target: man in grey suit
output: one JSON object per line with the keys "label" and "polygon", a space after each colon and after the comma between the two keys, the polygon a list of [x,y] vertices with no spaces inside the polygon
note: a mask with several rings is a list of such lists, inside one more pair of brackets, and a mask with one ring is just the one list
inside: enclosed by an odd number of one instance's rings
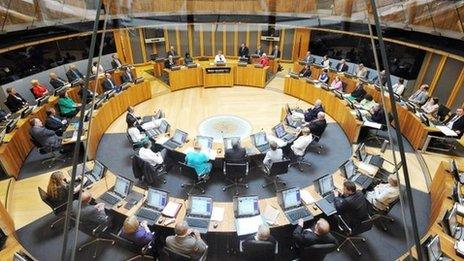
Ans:
{"label": "man in grey suit", "polygon": [[[81,200],[80,221],[86,224],[93,224],[97,226],[102,224],[109,223],[109,218],[105,212],[105,207],[104,203],[99,203],[95,205],[89,205],[92,198],[91,194],[88,192],[82,192]],[[76,215],[78,212],[78,207],[79,201],[75,200],[72,205],[72,212]]]}
{"label": "man in grey suit", "polygon": [[56,135],[55,131],[47,129],[44,127],[42,121],[38,118],[32,118],[29,122],[31,126],[31,128],[29,132],[31,137],[38,143],[42,146],[45,147],[59,148],[61,145],[61,139],[60,137]]}
{"label": "man in grey suit", "polygon": [[423,105],[428,99],[429,97],[428,91],[429,87],[427,84],[424,84],[420,86],[420,88],[413,94],[412,94],[408,100],[413,103],[419,106]]}
{"label": "man in grey suit", "polygon": [[197,260],[201,261],[206,260],[207,252],[207,245],[201,237],[199,231],[190,229],[186,221],[184,221],[176,224],[174,229],[175,235],[166,238],[166,246],[175,251],[176,252],[190,256],[193,260]]}

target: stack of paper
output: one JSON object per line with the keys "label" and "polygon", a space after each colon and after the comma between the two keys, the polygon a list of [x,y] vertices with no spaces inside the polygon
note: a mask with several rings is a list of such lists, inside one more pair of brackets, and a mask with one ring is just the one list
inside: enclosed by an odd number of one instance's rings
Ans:
{"label": "stack of paper", "polygon": [[235,219],[237,235],[239,236],[252,234],[257,232],[258,231],[258,227],[263,224],[263,220],[260,214],[256,216],[244,218]]}
{"label": "stack of paper", "polygon": [[300,194],[301,198],[306,205],[311,204],[315,202],[315,200],[309,192],[305,190],[300,190]]}
{"label": "stack of paper", "polygon": [[266,222],[271,225],[277,224],[276,223],[279,213],[279,211],[270,205],[267,205],[263,214],[263,217]]}
{"label": "stack of paper", "polygon": [[175,217],[180,209],[182,205],[182,204],[175,202],[169,201],[165,207],[162,212],[163,215],[169,217]]}
{"label": "stack of paper", "polygon": [[213,207],[212,211],[211,220],[211,221],[215,221],[220,222],[223,220],[224,214],[224,208],[217,207]]}

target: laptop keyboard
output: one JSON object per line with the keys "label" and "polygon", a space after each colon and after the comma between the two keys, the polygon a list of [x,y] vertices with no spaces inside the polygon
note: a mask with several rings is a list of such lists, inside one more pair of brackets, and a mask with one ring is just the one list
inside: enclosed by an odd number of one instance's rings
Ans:
{"label": "laptop keyboard", "polygon": [[304,218],[310,215],[306,208],[299,208],[294,210],[286,212],[286,213],[291,220],[291,222],[293,222],[301,218]]}
{"label": "laptop keyboard", "polygon": [[177,145],[176,143],[171,141],[172,140],[167,140],[169,141],[166,141],[163,145],[168,148],[172,150],[176,149],[178,147],[178,143]]}
{"label": "laptop keyboard", "polygon": [[144,207],[140,208],[136,215],[137,216],[146,219],[155,221],[159,217],[160,213],[148,208]]}
{"label": "laptop keyboard", "polygon": [[359,184],[363,184],[369,180],[369,177],[364,175],[359,175],[355,180],[355,182]]}
{"label": "laptop keyboard", "polygon": [[209,225],[209,220],[204,219],[188,218],[187,217],[187,222],[190,227],[204,228],[207,229]]}
{"label": "laptop keyboard", "polygon": [[329,203],[333,203],[335,198],[335,197],[334,193],[331,193],[329,194],[324,197]]}
{"label": "laptop keyboard", "polygon": [[119,202],[120,200],[121,199],[117,197],[110,193],[107,192],[103,194],[100,198],[102,200],[106,202],[111,205],[113,205]]}

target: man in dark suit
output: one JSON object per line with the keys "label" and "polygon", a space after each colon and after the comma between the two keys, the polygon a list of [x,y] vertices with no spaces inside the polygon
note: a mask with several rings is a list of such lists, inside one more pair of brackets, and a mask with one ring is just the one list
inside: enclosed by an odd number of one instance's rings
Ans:
{"label": "man in dark suit", "polygon": [[51,72],[49,75],[50,79],[49,83],[54,89],[58,89],[58,88],[62,87],[68,83],[68,82],[61,78],[57,76],[55,72]]}
{"label": "man in dark suit", "polygon": [[179,55],[178,54],[176,50],[175,50],[173,46],[170,46],[170,50],[167,52],[167,56],[171,56],[175,57]]}
{"label": "man in dark suit", "polygon": [[231,149],[227,149],[225,152],[225,161],[231,163],[245,163],[246,161],[246,149],[242,148],[239,144],[238,142],[233,144]]}
{"label": "man in dark suit", "polygon": [[135,79],[132,73],[130,68],[128,67],[127,66],[124,70],[124,71],[121,76],[121,79],[122,83],[130,83],[134,82]]}
{"label": "man in dark suit", "polygon": [[47,118],[45,121],[45,128],[46,128],[53,131],[59,136],[61,136],[66,129],[67,127],[67,120],[63,119],[62,119],[56,115],[56,110],[52,107],[51,107],[46,110]]}
{"label": "man in dark suit", "polygon": [[4,121],[5,120],[6,120],[9,115],[10,114],[6,111],[2,109],[0,109],[0,122]]}
{"label": "man in dark suit", "polygon": [[119,59],[117,54],[113,54],[112,57],[112,59],[111,64],[113,69],[117,69],[121,67],[123,65],[120,59]]}
{"label": "man in dark suit", "polygon": [[346,61],[347,60],[343,59],[336,65],[336,68],[337,72],[344,72],[348,71],[349,68],[347,64],[346,65]]}
{"label": "man in dark suit", "polygon": [[307,55],[303,58],[303,62],[305,62],[307,64],[313,64],[315,62],[315,58],[312,56],[310,51],[309,51],[305,54]]}
{"label": "man in dark suit", "polygon": [[464,109],[462,108],[458,108],[455,113],[452,114],[445,122],[446,126],[454,131],[458,134],[458,138],[460,138],[463,136],[464,130]]}
{"label": "man in dark suit", "polygon": [[304,117],[306,122],[310,122],[317,118],[318,113],[320,112],[324,112],[324,108],[323,107],[322,102],[319,98],[318,100],[316,100],[314,105],[312,108],[308,109],[306,113],[304,113]]}
{"label": "man in dark suit", "polygon": [[346,180],[343,185],[343,191],[341,192],[335,189],[335,194],[334,205],[337,211],[342,217],[349,227],[354,230],[361,225],[361,222],[366,220],[369,218],[367,201],[364,194],[360,191],[356,191],[356,186],[354,182]]}
{"label": "man in dark suit", "polygon": [[[85,104],[88,104],[92,102],[93,96],[93,91],[88,89],[83,85],[79,85],[79,89],[78,94],[82,102],[83,101],[84,95],[86,92],[87,94]],[[98,94],[97,92],[95,96],[99,95]]]}
{"label": "man in dark suit", "polygon": [[384,125],[386,124],[385,114],[384,110],[380,104],[376,104],[370,109],[371,118],[370,120],[377,123]]}
{"label": "man in dark suit", "polygon": [[303,219],[298,219],[298,224],[293,233],[293,239],[299,248],[308,247],[317,244],[331,244],[329,243],[337,244],[337,241],[330,232],[330,226],[326,219],[320,218],[316,223],[313,228],[303,229],[304,224]]}
{"label": "man in dark suit", "polygon": [[264,52],[261,47],[262,46],[258,46],[256,52],[255,50],[255,54],[260,55],[258,56],[262,56],[262,55]]}
{"label": "man in dark suit", "polygon": [[135,115],[134,108],[131,106],[130,105],[127,109],[126,120],[127,125],[130,126],[136,126],[140,131],[144,131],[143,130],[141,127],[141,117]]}
{"label": "man in dark suit", "polygon": [[121,89],[119,85],[118,87],[112,78],[110,73],[106,73],[105,76],[105,78],[103,82],[103,88],[104,92],[110,91],[114,89],[118,92],[122,90]]}
{"label": "man in dark suit", "polygon": [[18,111],[28,104],[26,100],[19,94],[18,94],[14,88],[10,87],[6,89],[7,94],[8,94],[5,104],[12,113],[14,113]]}
{"label": "man in dark suit", "polygon": [[321,137],[327,126],[327,123],[325,117],[325,113],[321,111],[322,112],[318,112],[317,117],[317,118],[310,122],[308,126],[312,134],[317,136],[320,137]]}
{"label": "man in dark suit", "polygon": [[166,60],[165,61],[165,65],[164,63],[165,68],[170,69],[174,66],[175,66],[175,62],[173,60],[173,56],[171,55],[170,54]]}
{"label": "man in dark suit", "polygon": [[73,82],[79,79],[80,79],[84,78],[83,74],[78,70],[74,64],[71,64],[69,67],[68,71],[66,73],[67,79],[68,77],[69,82]]}
{"label": "man in dark suit", "polygon": [[50,130],[44,127],[41,120],[37,118],[34,118],[30,119],[29,123],[31,127],[29,132],[31,137],[38,143],[42,146],[45,147],[59,148],[61,144],[61,138],[56,135],[55,131]]}
{"label": "man in dark suit", "polygon": [[306,64],[303,69],[299,72],[299,76],[302,77],[310,77],[312,72],[311,71],[309,64]]}
{"label": "man in dark suit", "polygon": [[240,56],[238,57],[249,58],[249,48],[244,44],[246,43],[242,43],[239,49],[238,55]]}

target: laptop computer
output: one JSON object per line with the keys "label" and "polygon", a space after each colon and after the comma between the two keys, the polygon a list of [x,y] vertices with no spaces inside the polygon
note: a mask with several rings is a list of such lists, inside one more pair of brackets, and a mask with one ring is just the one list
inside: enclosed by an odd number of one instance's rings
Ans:
{"label": "laptop computer", "polygon": [[375,166],[381,168],[383,164],[384,160],[381,156],[377,155],[368,154],[366,151],[364,142],[363,144],[362,142],[357,148],[355,152],[355,157],[359,160]]}
{"label": "laptop computer", "polygon": [[317,201],[316,204],[323,212],[325,215],[329,216],[336,213],[337,212],[333,203],[334,201],[335,196],[333,192],[334,188],[333,179],[331,174],[329,174],[315,181],[314,183],[316,191],[320,194],[323,198]]}
{"label": "laptop computer", "polygon": [[284,125],[281,123],[278,124],[272,128],[273,132],[275,133],[276,137],[283,140],[287,142],[291,142],[295,140],[297,138],[296,136],[291,134],[286,131]]}
{"label": "laptop computer", "polygon": [[427,261],[451,261],[452,259],[446,256],[443,252],[441,248],[440,239],[439,235],[434,235],[436,236],[429,236],[425,242],[421,245],[424,250],[425,254],[426,252]]}
{"label": "laptop computer", "polygon": [[[83,173],[84,176],[88,179],[88,183],[85,184],[85,186],[90,185],[90,184],[95,182],[101,180],[106,172],[107,168],[100,162],[98,160],[94,160],[94,166],[92,170],[89,170],[86,165],[87,164],[81,163],[77,165],[76,175],[80,175],[79,176]],[[68,172],[69,176],[73,175],[72,174],[72,169],[69,169]]]}
{"label": "laptop computer", "polygon": [[227,150],[232,148],[233,144],[238,143],[240,146],[241,138],[239,137],[226,137],[228,138],[223,138],[224,148],[224,150]]}
{"label": "laptop computer", "polygon": [[115,185],[108,191],[99,197],[97,201],[103,202],[109,208],[110,208],[128,196],[132,189],[133,183],[133,182],[128,179],[124,178],[120,176],[117,176],[116,179]]}
{"label": "laptop computer", "polygon": [[161,215],[162,211],[169,201],[168,192],[159,189],[149,188],[147,194],[147,198],[141,208],[136,212],[135,216],[140,220],[145,220],[150,225],[154,225],[157,221]]}
{"label": "laptop computer", "polygon": [[[166,120],[162,120],[159,127],[157,128],[149,129],[145,131],[147,135],[151,138],[155,138],[161,134],[163,134],[169,132],[170,126],[170,125]],[[145,118],[144,121],[145,123]]]}
{"label": "laptop computer", "polygon": [[163,144],[163,146],[171,150],[173,150],[177,148],[182,146],[185,142],[187,138],[188,134],[182,130],[176,129],[172,137]]}
{"label": "laptop computer", "polygon": [[295,129],[298,128],[299,128],[303,125],[302,124],[300,121],[294,120],[291,114],[287,114],[285,118],[285,120],[288,126],[289,126]]}
{"label": "laptop computer", "polygon": [[308,221],[313,219],[313,217],[306,207],[302,202],[300,194],[300,189],[296,187],[285,189],[277,192],[277,198],[278,202],[290,223],[295,226],[300,218],[304,220],[304,221]]}
{"label": "laptop computer", "polygon": [[270,145],[265,132],[260,132],[250,135],[251,140],[253,144],[260,153],[266,153],[269,149],[270,151]]}
{"label": "laptop computer", "polygon": [[352,160],[348,160],[339,168],[343,176],[347,179],[356,183],[362,187],[364,189],[368,188],[372,183],[373,183],[374,179],[368,176],[361,173],[357,172],[356,167],[353,162]]}
{"label": "laptop computer", "polygon": [[213,141],[214,141],[213,137],[203,136],[198,135],[196,138],[196,140],[201,146],[202,150],[211,150],[213,145]]}
{"label": "laptop computer", "polygon": [[187,209],[187,213],[185,219],[185,220],[191,228],[197,229],[200,233],[204,234],[208,232],[210,220],[212,214],[213,200],[211,197],[201,196],[189,196]]}
{"label": "laptop computer", "polygon": [[233,205],[235,221],[236,230],[238,236],[246,235],[256,233],[258,229],[259,225],[263,224],[263,219],[260,214],[259,206],[258,201],[258,196],[254,195],[249,195],[251,196],[233,197]]}

